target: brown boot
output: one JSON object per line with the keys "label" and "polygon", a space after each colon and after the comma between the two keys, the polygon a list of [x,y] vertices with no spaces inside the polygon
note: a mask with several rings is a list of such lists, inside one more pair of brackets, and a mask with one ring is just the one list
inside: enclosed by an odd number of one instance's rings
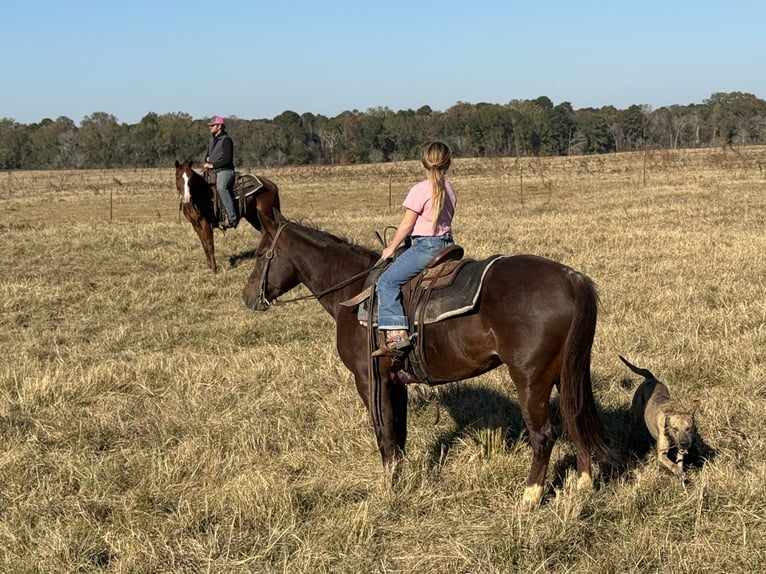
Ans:
{"label": "brown boot", "polygon": [[396,357],[402,357],[413,347],[405,329],[399,329],[397,330],[385,330],[385,341],[381,343],[378,349],[372,353],[373,357],[387,356]]}

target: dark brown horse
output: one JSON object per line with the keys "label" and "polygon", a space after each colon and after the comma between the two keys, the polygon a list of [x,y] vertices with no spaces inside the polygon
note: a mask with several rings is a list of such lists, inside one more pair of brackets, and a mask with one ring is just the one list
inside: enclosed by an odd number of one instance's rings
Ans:
{"label": "dark brown horse", "polygon": [[[533,455],[523,499],[526,504],[535,505],[542,499],[544,480],[556,436],[550,416],[549,398],[555,384],[560,392],[560,408],[567,433],[575,443],[579,486],[592,487],[591,457],[594,453],[609,461],[615,460],[593,398],[590,374],[591,349],[596,325],[598,298],[594,285],[587,277],[560,263],[528,254],[499,258],[487,272],[475,311],[424,326],[424,344],[431,382],[438,384],[471,378],[505,364],[516,387],[522,414],[527,426]],[[392,466],[404,453],[407,430],[407,387],[392,370],[392,358],[377,358],[379,377],[374,385],[370,367],[370,340],[366,327],[361,326],[353,308],[340,304],[358,294],[363,288],[365,276],[380,256],[371,250],[345,242],[336,236],[286,220],[275,210],[275,219],[262,217],[263,234],[256,252],[256,264],[242,296],[249,309],[266,310],[277,297],[303,283],[336,321],[337,350],[343,363],[353,373],[357,390],[371,414],[384,467]]]}
{"label": "dark brown horse", "polygon": [[[183,163],[175,161],[175,174],[176,186],[181,204],[181,208],[187,220],[191,223],[203,246],[208,266],[214,272],[218,271],[214,253],[214,240],[213,229],[219,225],[213,201],[213,190],[203,176],[193,170],[191,161]],[[244,205],[244,212],[240,216],[249,222],[255,229],[260,230],[261,226],[258,216],[258,210],[269,216],[273,216],[273,208],[279,209],[279,198],[277,185],[263,176],[257,176],[263,185],[260,189],[246,196],[243,202],[238,202],[240,206]],[[190,202],[184,203],[183,199],[188,190],[191,198]]]}

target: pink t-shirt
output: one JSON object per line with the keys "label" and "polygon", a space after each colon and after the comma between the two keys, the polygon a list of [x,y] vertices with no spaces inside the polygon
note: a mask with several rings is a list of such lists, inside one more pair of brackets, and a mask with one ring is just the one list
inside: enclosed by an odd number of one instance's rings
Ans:
{"label": "pink t-shirt", "polygon": [[432,186],[430,181],[427,179],[416,184],[411,188],[402,205],[418,214],[411,236],[439,236],[451,232],[451,224],[454,214],[456,202],[456,194],[450,183],[445,180],[445,186],[446,192],[443,207],[438,217],[436,229],[432,232],[432,226],[434,218],[432,200]]}

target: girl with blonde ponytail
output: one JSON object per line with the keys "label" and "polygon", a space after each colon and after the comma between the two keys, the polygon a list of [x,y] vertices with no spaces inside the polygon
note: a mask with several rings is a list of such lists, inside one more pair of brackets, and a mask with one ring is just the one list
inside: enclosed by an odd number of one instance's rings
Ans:
{"label": "girl with blonde ponytail", "polygon": [[456,193],[445,176],[451,164],[451,150],[444,142],[436,141],[423,146],[421,157],[421,162],[427,173],[427,178],[412,187],[403,203],[405,212],[394,236],[388,246],[383,249],[381,259],[390,259],[398,247],[407,237],[411,237],[411,246],[392,262],[379,278],[377,282],[379,304],[378,317],[378,328],[385,331],[385,346],[374,352],[375,356],[389,354],[393,351],[405,352],[411,348],[408,333],[409,324],[402,305],[401,287],[423,270],[434,256],[445,247],[453,244],[452,225],[456,202]]}

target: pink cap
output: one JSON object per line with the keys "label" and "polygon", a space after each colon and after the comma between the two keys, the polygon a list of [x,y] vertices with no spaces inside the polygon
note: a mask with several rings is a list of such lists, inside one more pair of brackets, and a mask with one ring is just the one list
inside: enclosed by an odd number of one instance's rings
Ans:
{"label": "pink cap", "polygon": [[208,124],[209,126],[216,125],[224,125],[225,123],[223,117],[219,116],[215,116]]}

